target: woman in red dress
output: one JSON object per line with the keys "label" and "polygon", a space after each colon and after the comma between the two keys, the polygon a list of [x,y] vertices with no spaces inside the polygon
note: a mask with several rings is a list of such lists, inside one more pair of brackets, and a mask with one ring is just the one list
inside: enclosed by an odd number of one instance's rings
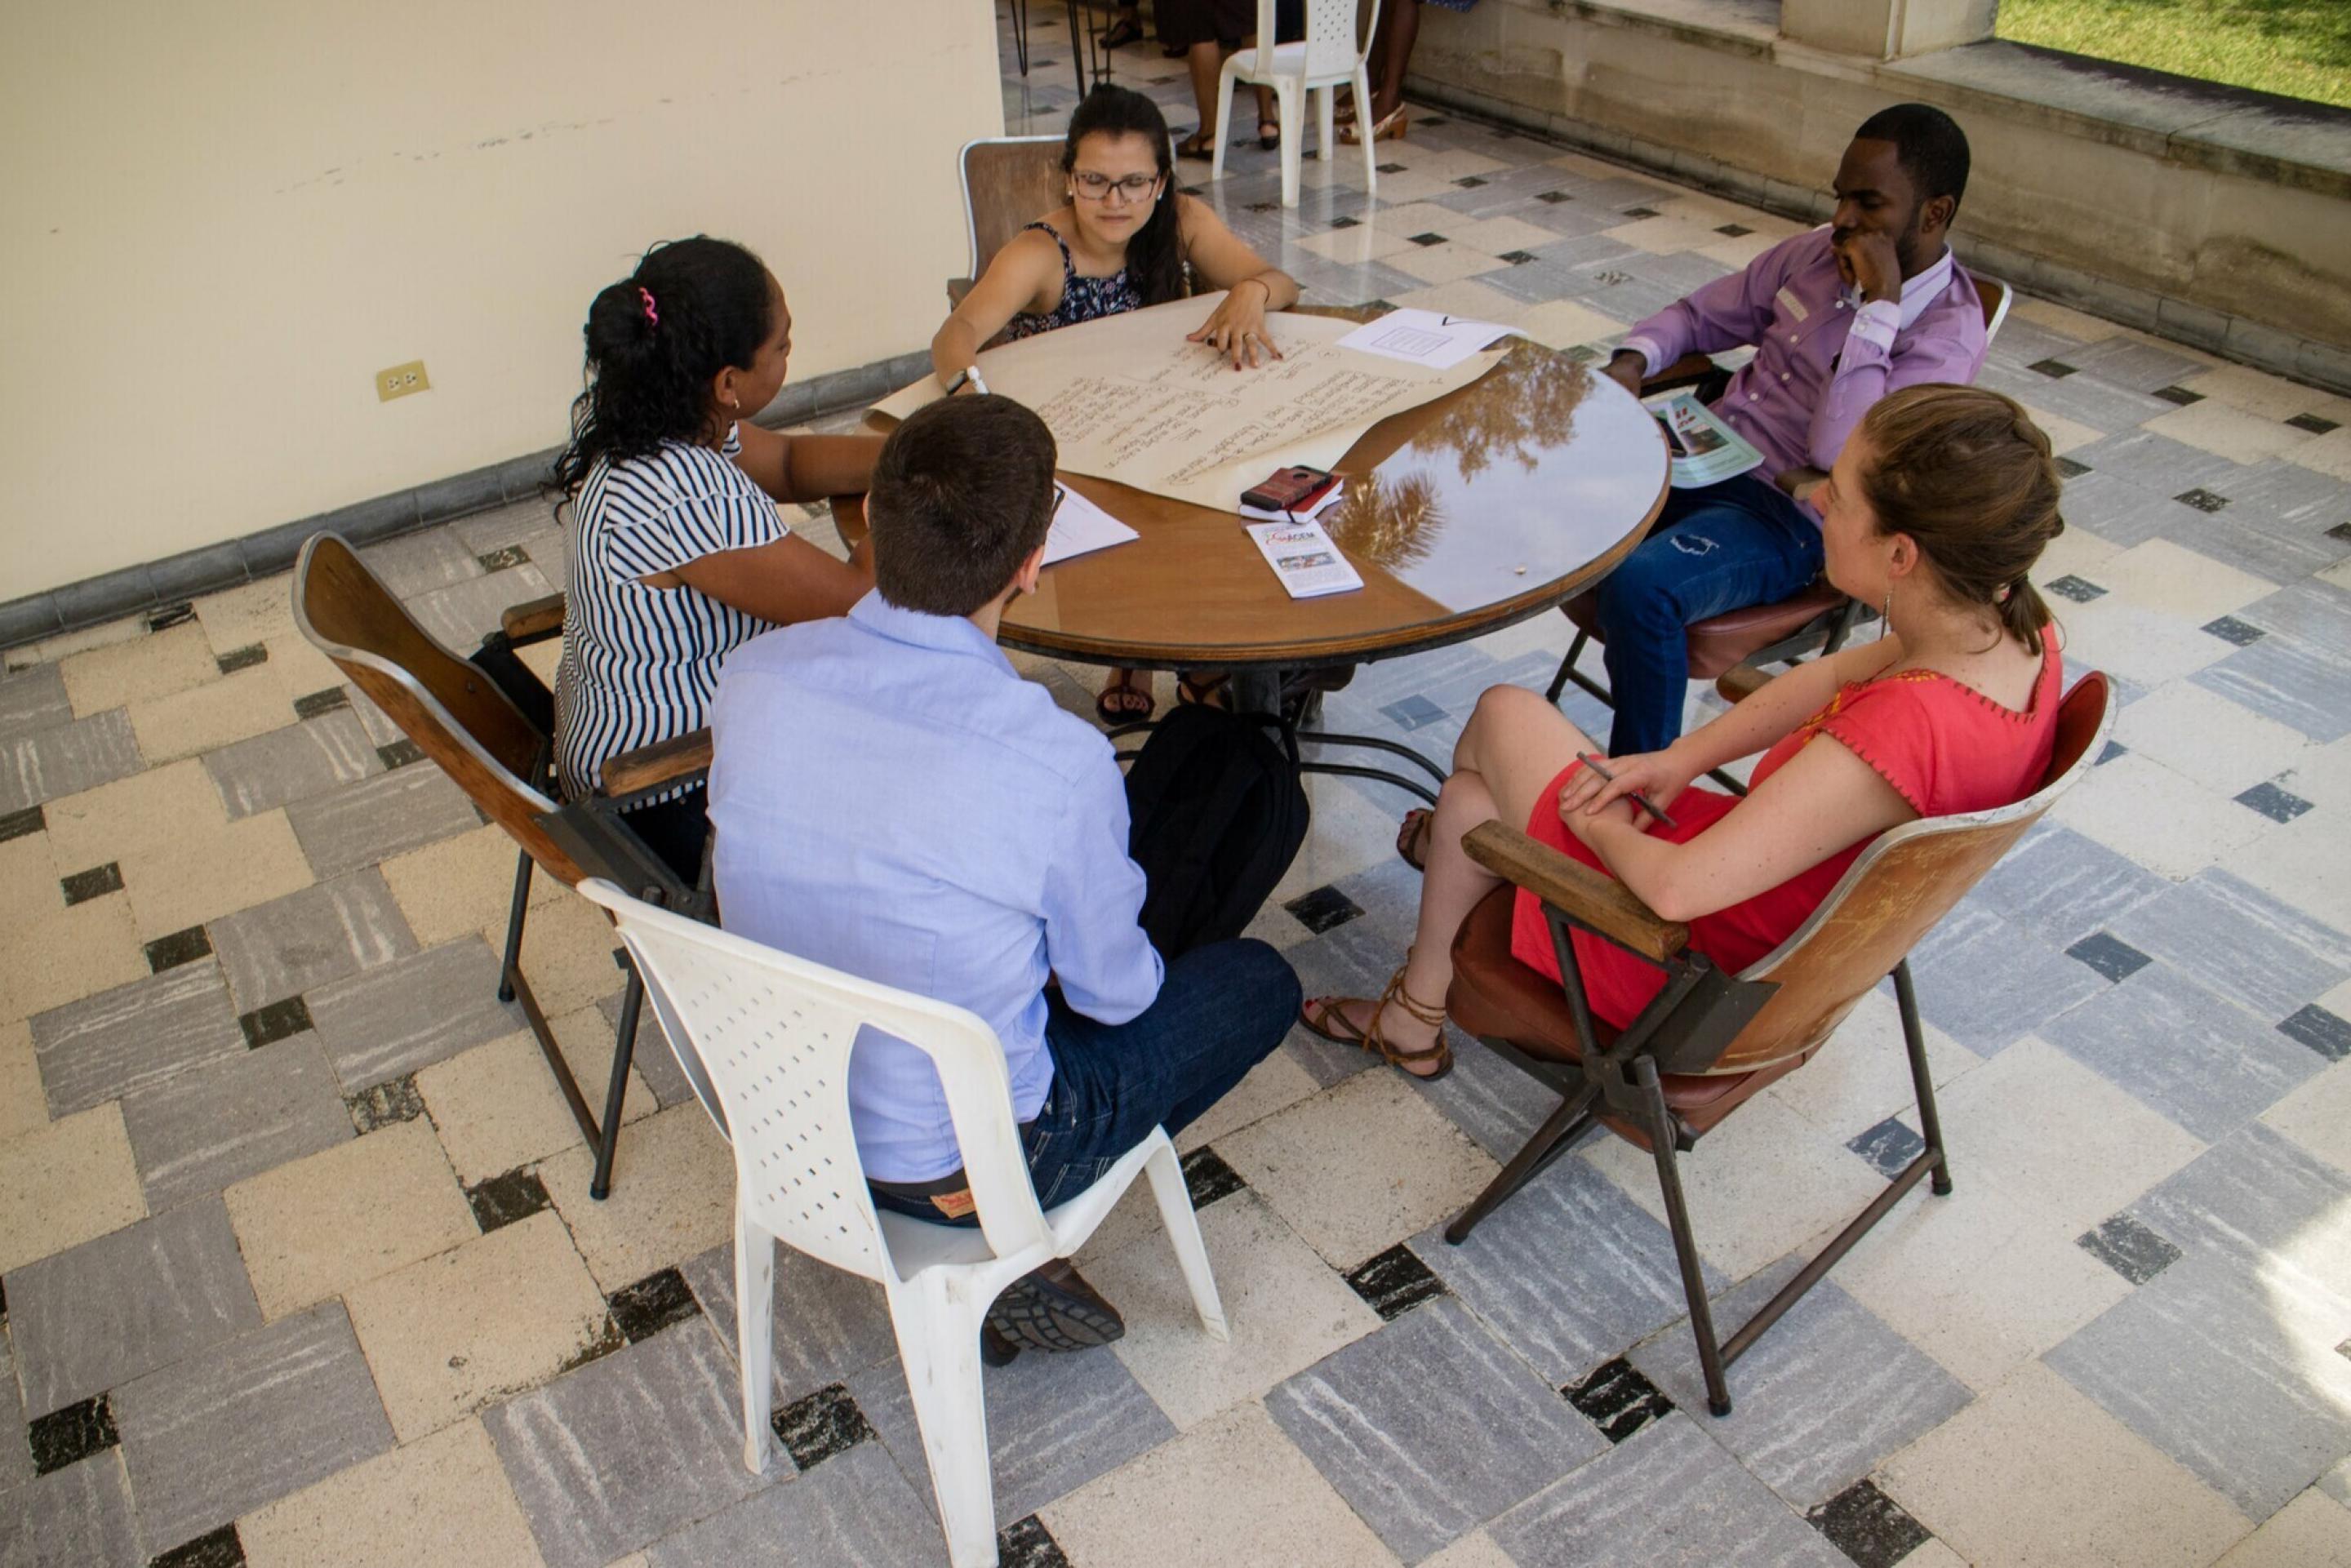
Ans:
{"label": "woman in red dress", "polygon": [[[1915,818],[1980,810],[2018,800],[2037,786],[2052,755],[2063,674],[2048,611],[2026,574],[2060,529],[2060,483],[2047,438],[2012,399],[1985,389],[1925,384],[1893,392],[1872,408],[1813,502],[1822,514],[1826,576],[1841,590],[1883,611],[1882,637],[1799,665],[1661,752],[1612,759],[1610,784],[1574,759],[1601,749],[1537,693],[1507,685],[1486,691],[1462,736],[1437,810],[1407,817],[1398,850],[1426,868],[1416,942],[1380,998],[1311,998],[1302,1019],[1318,1035],[1373,1051],[1414,1077],[1436,1078],[1452,1065],[1441,1028],[1457,927],[1499,881],[1462,852],[1463,834],[1497,817],[1621,881],[1663,918],[1690,925],[1690,946],[1734,974],[1792,936],[1876,835]],[[1595,1016],[1625,1026],[1664,983],[1661,970],[1579,930],[1573,943]],[[1559,967],[1536,899],[1519,893],[1512,948],[1519,960],[1555,977]],[[1704,771],[1763,751],[1744,799],[1690,785]],[[1625,797],[1636,790],[1677,820],[1662,829]]]}

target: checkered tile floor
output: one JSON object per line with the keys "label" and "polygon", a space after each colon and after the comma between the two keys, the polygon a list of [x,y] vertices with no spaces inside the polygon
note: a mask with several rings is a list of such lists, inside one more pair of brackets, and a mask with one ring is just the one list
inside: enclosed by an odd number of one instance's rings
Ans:
{"label": "checkered tile floor", "polygon": [[[1613,1142],[1565,1160],[1456,1249],[1436,1234],[1547,1107],[1526,1082],[1470,1043],[1448,1082],[1423,1090],[1300,1035],[1183,1141],[1234,1341],[1199,1337],[1146,1207],[1123,1207],[1082,1260],[1132,1325],[1113,1351],[1022,1360],[988,1376],[991,1437],[1008,1563],[1552,1565],[1646,1563],[2309,1564],[2351,1557],[2351,404],[2053,306],[2020,299],[1984,378],[2032,405],[2069,460],[2068,529],[2046,563],[2075,663],[2109,670],[2127,698],[2113,748],[2084,786],[1926,943],[1916,962],[1959,1187],[1911,1197],[1734,1372],[1735,1416],[1705,1415],[1649,1169]],[[292,631],[283,579],[9,654],[0,700],[0,1564],[942,1562],[906,1394],[874,1291],[809,1263],[784,1269],[777,1352],[781,1456],[762,1478],[741,1469],[734,1389],[728,1156],[654,1038],[640,1052],[614,1197],[588,1200],[589,1157],[493,972],[513,857],[506,841]],[[1790,230],[1787,222],[1447,116],[1421,116],[1366,200],[1345,162],[1308,165],[1304,204],[1280,210],[1273,158],[1244,141],[1214,203],[1322,302],[1384,298],[1502,320],[1561,349],[1589,347]],[[1734,1304],[1760,1299],[1916,1145],[1891,1002],[1873,998],[1820,1061],[1761,1095],[1690,1156],[1692,1199],[1713,1285]],[[1388,845],[1398,799],[1317,779],[1315,835],[1257,930],[1287,950],[1312,991],[1373,988],[1404,948],[1416,885]],[[458,646],[562,576],[563,537],[541,507],[474,517],[368,552],[426,624]],[[1329,703],[1335,722],[1442,753],[1484,685],[1544,683],[1567,640],[1551,619],[1471,645],[1372,667]],[[548,888],[525,960],[585,1077],[600,1072],[621,978],[591,909]],[[1012,128],[1052,129],[1071,103],[1066,39],[1040,6],[1032,75],[1005,87]],[[1173,107],[1189,95],[1147,46],[1117,65]],[[1071,708],[1090,712],[1089,672],[1030,666]]]}

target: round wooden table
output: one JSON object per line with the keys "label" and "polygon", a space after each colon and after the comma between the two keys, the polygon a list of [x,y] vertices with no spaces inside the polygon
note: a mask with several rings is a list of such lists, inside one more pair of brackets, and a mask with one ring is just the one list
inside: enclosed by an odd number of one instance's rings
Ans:
{"label": "round wooden table", "polygon": [[[1048,568],[1037,593],[1014,601],[1002,622],[1000,642],[1032,654],[1106,666],[1232,671],[1243,710],[1279,708],[1260,696],[1287,674],[1398,657],[1484,634],[1555,607],[1601,580],[1643,537],[1667,493],[1668,453],[1657,423],[1617,382],[1563,353],[1512,337],[1500,361],[1472,384],[1374,425],[1335,465],[1346,478],[1344,497],[1321,519],[1365,581],[1362,591],[1291,601],[1233,512],[1215,510],[1087,476],[1064,473],[1061,481],[1139,531],[1140,538]],[[1285,724],[1284,741],[1369,746],[1409,758],[1442,782],[1436,765],[1392,741],[1299,731]],[[862,497],[841,497],[833,507],[843,538],[853,544],[864,532]],[[1306,761],[1305,768],[1383,778],[1427,799],[1418,784],[1384,772]],[[1364,320],[1379,311],[1318,310]],[[868,424],[885,431],[895,422],[873,413]]]}

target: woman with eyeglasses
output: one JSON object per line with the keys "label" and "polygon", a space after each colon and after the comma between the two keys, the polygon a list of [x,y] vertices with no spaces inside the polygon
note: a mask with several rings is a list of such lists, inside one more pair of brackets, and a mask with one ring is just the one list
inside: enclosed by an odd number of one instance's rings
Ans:
{"label": "woman with eyeglasses", "polygon": [[[1207,204],[1175,190],[1168,130],[1157,105],[1137,91],[1103,85],[1092,91],[1071,116],[1061,160],[1069,204],[1029,225],[1005,245],[934,338],[931,352],[935,376],[950,394],[974,386],[968,375],[979,349],[1003,331],[1014,340],[1206,291],[1223,290],[1224,298],[1189,338],[1230,359],[1236,371],[1281,358],[1265,318],[1297,302],[1299,286],[1237,236]],[[1105,723],[1144,719],[1155,706],[1147,683],[1132,671],[1113,670],[1096,705]],[[1207,701],[1224,683],[1222,676],[1184,683],[1186,696]]]}

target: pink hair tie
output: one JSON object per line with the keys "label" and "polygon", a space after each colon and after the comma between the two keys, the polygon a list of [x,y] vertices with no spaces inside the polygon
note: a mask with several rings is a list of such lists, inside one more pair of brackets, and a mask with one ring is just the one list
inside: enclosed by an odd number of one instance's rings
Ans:
{"label": "pink hair tie", "polygon": [[659,319],[653,295],[646,288],[640,285],[638,291],[643,302],[643,314],[649,322],[657,327]]}

